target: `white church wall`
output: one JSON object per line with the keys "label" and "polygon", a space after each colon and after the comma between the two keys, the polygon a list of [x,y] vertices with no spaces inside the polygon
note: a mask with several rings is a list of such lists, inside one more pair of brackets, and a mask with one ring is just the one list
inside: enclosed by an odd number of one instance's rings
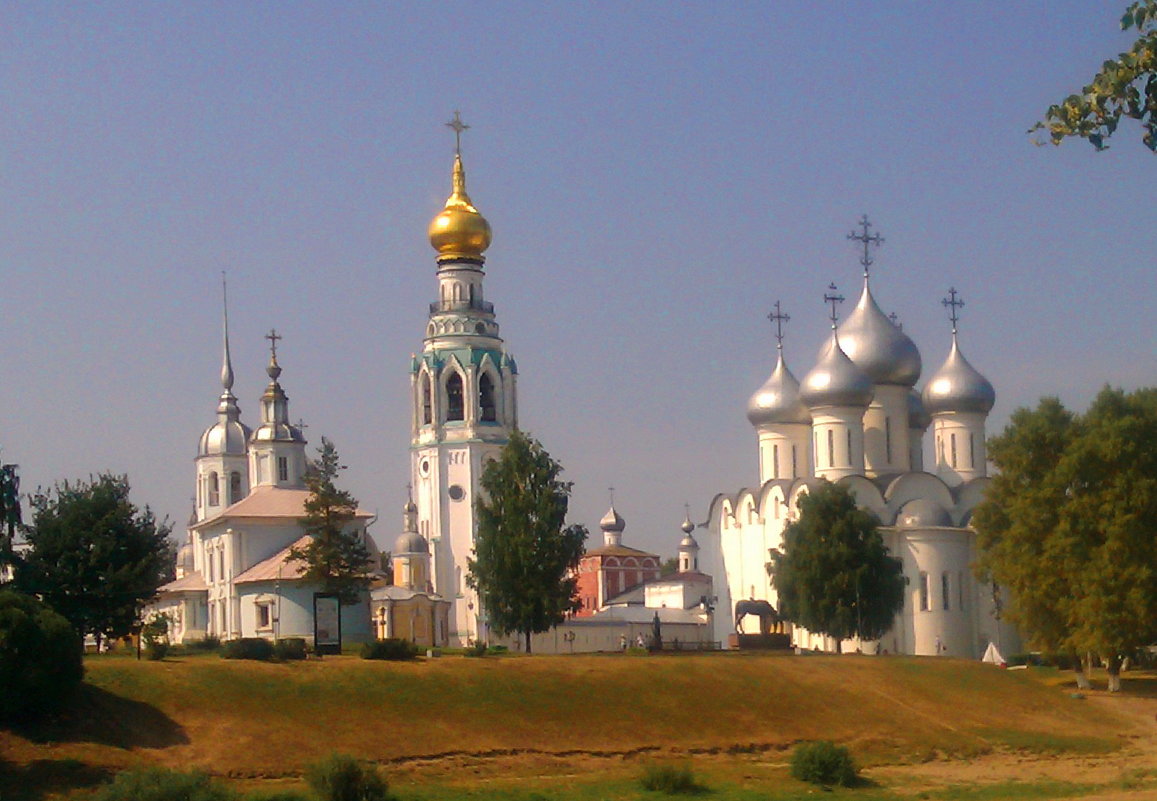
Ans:
{"label": "white church wall", "polygon": [[[246,583],[238,586],[238,602],[240,622],[240,636],[273,639],[278,638],[301,637],[313,642],[313,601],[316,585],[282,581]],[[363,642],[373,638],[368,595],[356,604],[341,607],[342,642]],[[260,625],[258,606],[269,606],[269,625]]]}

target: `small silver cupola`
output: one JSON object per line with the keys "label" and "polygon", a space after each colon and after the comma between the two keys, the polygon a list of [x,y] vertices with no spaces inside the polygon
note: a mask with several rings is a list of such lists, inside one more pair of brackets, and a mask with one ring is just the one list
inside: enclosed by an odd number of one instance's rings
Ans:
{"label": "small silver cupola", "polygon": [[957,339],[958,309],[964,305],[955,288],[950,288],[949,297],[942,300],[942,304],[950,309],[950,318],[952,322],[952,342],[950,352],[945,362],[929,380],[923,391],[923,404],[927,413],[931,415],[948,412],[972,412],[986,414],[991,410],[995,402],[995,392],[991,383],[969,363],[960,350]]}
{"label": "small silver cupola", "polygon": [[873,396],[872,382],[866,374],[855,365],[842,349],[837,327],[836,305],[845,299],[834,294],[836,287],[834,283],[828,286],[831,294],[825,295],[825,301],[832,306],[831,318],[832,322],[831,336],[819,354],[817,363],[805,377],[801,385],[800,398],[811,410],[823,407],[867,407]]}
{"label": "small silver cupola", "polygon": [[747,416],[752,425],[758,428],[778,424],[809,424],[812,417],[800,399],[800,384],[786,365],[783,352],[783,342],[782,323],[791,319],[781,312],[780,302],[776,301],[774,310],[768,317],[776,325],[777,353],[777,362],[770,377],[750,398],[747,405]]}

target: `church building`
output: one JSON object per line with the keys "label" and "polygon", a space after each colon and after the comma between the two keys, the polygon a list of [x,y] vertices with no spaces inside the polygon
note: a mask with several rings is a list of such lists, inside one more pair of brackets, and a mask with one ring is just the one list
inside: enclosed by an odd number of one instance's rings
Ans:
{"label": "church building", "polygon": [[[870,289],[871,248],[882,243],[865,216],[849,238],[862,244],[863,288],[857,305],[841,324],[836,309],[843,300],[832,285],[824,300],[832,305],[832,331],[802,383],[789,371],[784,356],[782,323],[788,320],[777,303],[770,317],[776,326],[777,358],[771,375],[749,400],[747,414],[758,435],[759,486],[716,496],[710,505],[705,570],[719,578],[718,609],[733,612],[739,600],[765,600],[778,605],[774,582],[768,571],[771,553],[783,548],[783,530],[797,512],[799,496],[825,479],[848,487],[860,506],[876,514],[889,552],[902,560],[907,588],[903,607],[889,633],[877,642],[845,642],[841,649],[979,658],[990,641],[1015,651],[1016,631],[996,619],[993,587],[979,584],[970,570],[978,548],[970,520],[988,482],[985,446],[985,420],[996,399],[992,385],[964,358],[957,340],[958,309],[963,305],[954,288],[943,302],[952,322],[951,346],[946,360],[918,392],[915,388],[923,368],[917,345],[879,307]],[[837,644],[829,638],[796,628],[792,636],[796,647],[834,651]],[[716,638],[724,643],[736,624],[728,613],[715,615]],[[924,470],[925,433],[931,425],[932,470]]]}

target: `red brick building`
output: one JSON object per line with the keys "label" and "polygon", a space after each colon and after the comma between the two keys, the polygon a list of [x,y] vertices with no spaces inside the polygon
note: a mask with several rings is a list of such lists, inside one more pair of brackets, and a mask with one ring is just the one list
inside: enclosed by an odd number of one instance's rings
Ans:
{"label": "red brick building", "polygon": [[576,617],[586,617],[592,615],[604,607],[607,601],[637,586],[660,577],[661,560],[658,555],[622,545],[621,538],[626,523],[613,506],[599,523],[605,539],[602,546],[586,552],[580,561],[578,569],[578,591],[582,606]]}

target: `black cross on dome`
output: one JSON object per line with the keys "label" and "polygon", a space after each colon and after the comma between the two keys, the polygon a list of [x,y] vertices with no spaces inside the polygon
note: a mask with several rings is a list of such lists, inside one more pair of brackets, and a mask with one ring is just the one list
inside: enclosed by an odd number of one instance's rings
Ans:
{"label": "black cross on dome", "polygon": [[870,252],[870,246],[878,247],[884,243],[884,238],[878,234],[868,234],[872,225],[865,213],[859,220],[860,232],[853,231],[846,236],[848,240],[861,242],[863,249],[863,253],[860,259],[864,272],[864,277],[868,278],[871,266],[874,262]]}

